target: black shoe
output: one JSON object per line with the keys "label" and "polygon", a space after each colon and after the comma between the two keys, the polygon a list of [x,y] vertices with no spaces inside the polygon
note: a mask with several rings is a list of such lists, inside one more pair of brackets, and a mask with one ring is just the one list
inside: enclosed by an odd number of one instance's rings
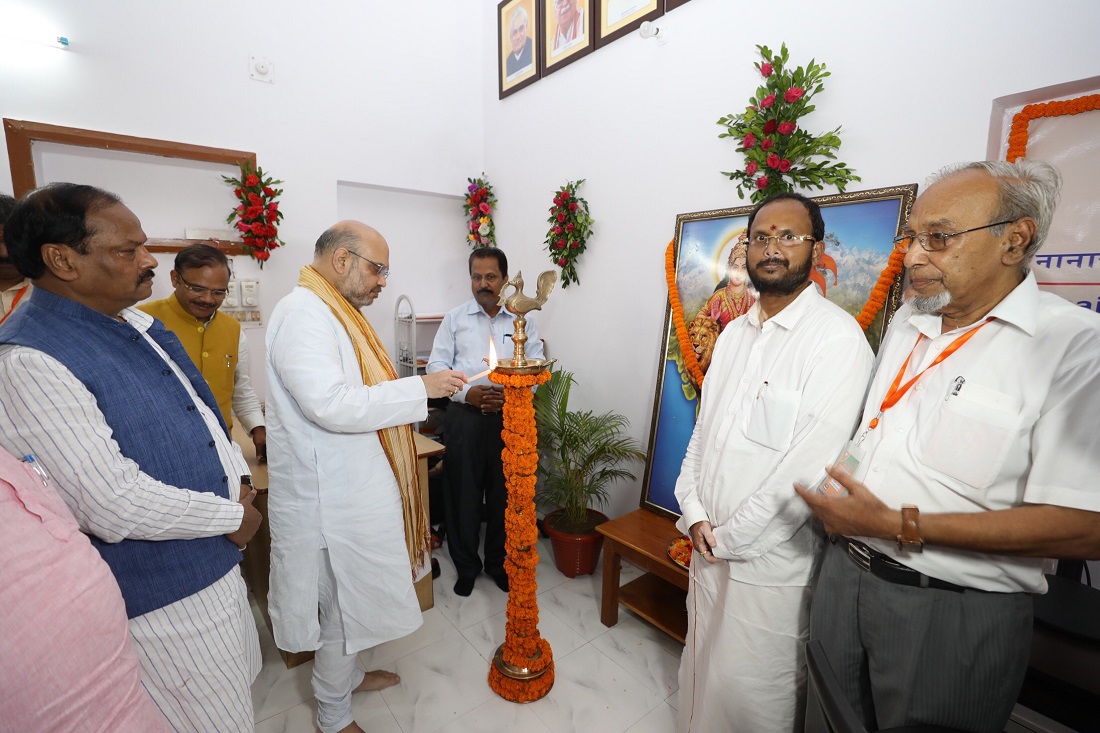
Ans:
{"label": "black shoe", "polygon": [[505,593],[509,593],[509,582],[506,573],[503,572],[499,573],[488,573],[493,580],[497,587]]}
{"label": "black shoe", "polygon": [[454,586],[454,591],[456,595],[466,597],[470,596],[475,583],[475,578],[471,577],[467,578],[460,577],[456,582]]}
{"label": "black shoe", "polygon": [[431,564],[431,571],[433,580],[439,578],[441,573],[441,568],[438,560],[432,557]]}

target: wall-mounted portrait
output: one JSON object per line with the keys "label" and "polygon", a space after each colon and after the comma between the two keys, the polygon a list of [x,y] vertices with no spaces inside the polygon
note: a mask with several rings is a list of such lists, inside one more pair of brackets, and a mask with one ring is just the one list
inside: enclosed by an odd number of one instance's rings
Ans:
{"label": "wall-mounted portrait", "polygon": [[544,73],[548,74],[591,52],[595,46],[590,0],[544,0],[542,14],[544,47],[542,56]]}
{"label": "wall-mounted portrait", "polygon": [[593,0],[596,4],[596,47],[601,47],[639,28],[643,22],[654,20],[664,14],[664,0]]}
{"label": "wall-mounted portrait", "polygon": [[540,40],[542,36],[538,31],[540,21],[539,6],[536,0],[504,0],[498,4],[498,62],[499,98],[503,98],[536,81],[539,77]]}
{"label": "wall-mounted portrait", "polygon": [[[682,214],[677,217],[675,242],[677,287],[690,346],[705,375],[719,333],[733,320],[746,314],[757,299],[747,272],[746,226],[752,205],[735,208]],[[824,251],[810,271],[810,280],[830,300],[854,316],[862,310],[894,250],[893,239],[907,218],[916,196],[916,183],[902,186],[816,197],[825,223]],[[673,518],[681,513],[674,495],[674,486],[694,427],[699,401],[699,387],[685,364],[669,307],[666,314],[641,506]],[[876,352],[891,317],[901,303],[902,279],[900,273],[891,284],[884,308],[866,331],[869,343]]]}

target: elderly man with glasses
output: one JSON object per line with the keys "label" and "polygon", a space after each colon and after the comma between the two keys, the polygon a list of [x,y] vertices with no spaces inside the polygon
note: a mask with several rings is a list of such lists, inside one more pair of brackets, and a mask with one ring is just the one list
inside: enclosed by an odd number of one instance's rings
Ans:
{"label": "elderly man with glasses", "polygon": [[174,291],[168,298],[139,305],[139,309],[157,318],[179,338],[184,348],[211,388],[227,426],[232,430],[234,413],[252,439],[258,460],[266,461],[266,432],[264,416],[260,402],[251,385],[246,335],[237,320],[218,310],[226,296],[231,273],[227,256],[215,247],[204,244],[187,246],[177,254],[170,276]]}
{"label": "elderly man with glasses", "polygon": [[884,342],[848,464],[851,474],[829,471],[844,490],[832,496],[798,490],[832,535],[814,597],[811,638],[819,638],[851,701],[870,730],[927,723],[970,731],[1003,731],[1029,664],[1033,594],[1045,592],[1049,558],[1100,558],[1100,439],[1095,426],[1100,407],[1100,316],[1039,289],[1028,264],[1047,236],[1061,180],[1049,163],[1023,161],[968,163],[942,171],[916,202],[895,246],[904,253],[909,287]]}

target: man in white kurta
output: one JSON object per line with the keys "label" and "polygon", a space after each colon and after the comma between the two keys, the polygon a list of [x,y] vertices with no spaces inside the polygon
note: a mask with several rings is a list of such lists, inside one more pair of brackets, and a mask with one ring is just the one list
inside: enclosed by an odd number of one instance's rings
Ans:
{"label": "man in white kurta", "polygon": [[313,265],[303,269],[302,281],[273,311],[267,335],[268,418],[271,550],[270,610],[277,646],[286,651],[317,650],[312,683],[318,700],[318,725],[324,733],[361,730],[351,718],[351,693],[397,684],[397,676],[380,670],[365,675],[354,668],[357,652],[413,632],[423,622],[412,581],[428,569],[425,562],[413,567],[407,549],[402,494],[378,431],[426,418],[426,399],[449,396],[461,387],[465,378],[450,370],[431,375],[365,384],[354,339],[331,306],[307,285],[321,277],[360,319],[359,308],[371,304],[385,285],[389,270],[389,247],[378,232],[358,222],[340,222],[318,238]]}
{"label": "man in white kurta", "polygon": [[682,513],[677,527],[691,534],[696,552],[690,570],[687,638],[679,675],[678,731],[740,731],[788,733],[801,730],[804,706],[804,644],[808,631],[808,606],[821,538],[808,510],[792,489],[795,481],[809,485],[840,453],[856,422],[874,359],[864,335],[852,317],[824,298],[808,278],[813,261],[821,254],[825,229],[817,204],[796,194],[782,194],[758,206],[749,219],[748,270],[760,298],[746,315],[731,321],[718,339],[703,387],[700,410],[675,491]]}

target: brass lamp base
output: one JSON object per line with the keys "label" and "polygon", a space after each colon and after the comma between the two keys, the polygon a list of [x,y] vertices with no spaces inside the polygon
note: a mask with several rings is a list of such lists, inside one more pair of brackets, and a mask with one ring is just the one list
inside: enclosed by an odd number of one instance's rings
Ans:
{"label": "brass lamp base", "polygon": [[498,362],[495,371],[505,374],[512,375],[528,375],[537,374],[549,368],[551,364],[556,363],[556,358],[549,359],[526,359],[524,365],[520,366],[516,366],[509,362]]}

